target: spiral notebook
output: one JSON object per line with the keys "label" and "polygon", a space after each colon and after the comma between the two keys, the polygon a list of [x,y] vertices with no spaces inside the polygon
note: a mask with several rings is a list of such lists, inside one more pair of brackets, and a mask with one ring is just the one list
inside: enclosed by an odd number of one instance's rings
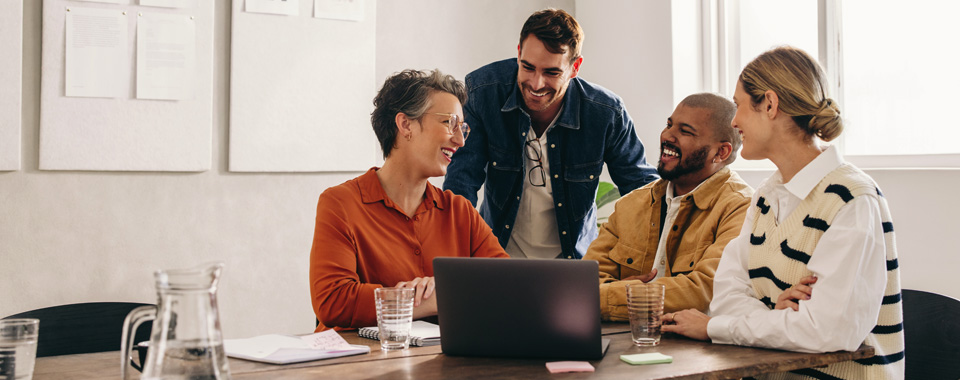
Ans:
{"label": "spiral notebook", "polygon": [[[424,321],[413,321],[411,326],[410,337],[410,346],[430,346],[440,344],[440,330],[438,325]],[[379,330],[377,326],[360,328],[358,335],[365,338],[379,340]]]}

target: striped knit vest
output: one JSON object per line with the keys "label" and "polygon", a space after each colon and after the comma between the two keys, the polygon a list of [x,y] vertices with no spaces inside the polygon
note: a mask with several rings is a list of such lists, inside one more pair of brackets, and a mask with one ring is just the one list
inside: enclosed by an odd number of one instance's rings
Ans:
{"label": "striped knit vest", "polygon": [[844,164],[827,175],[779,226],[763,194],[759,196],[750,240],[749,275],[757,298],[773,309],[779,294],[812,273],[807,268],[807,264],[823,233],[827,231],[841,208],[856,197],[867,196],[877,197],[880,208],[886,248],[887,282],[881,308],[874,328],[864,341],[875,348],[875,357],[838,363],[823,368],[799,370],[771,375],[765,378],[779,379],[902,379],[904,375],[904,351],[903,324],[898,263],[893,228],[887,203],[881,191],[869,176],[850,164]]}

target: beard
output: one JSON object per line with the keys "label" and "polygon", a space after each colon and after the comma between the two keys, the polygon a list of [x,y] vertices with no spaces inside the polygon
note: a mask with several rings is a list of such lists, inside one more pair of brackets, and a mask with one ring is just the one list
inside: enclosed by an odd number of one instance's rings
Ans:
{"label": "beard", "polygon": [[[532,90],[526,86],[521,84],[521,95],[527,110],[529,111],[536,112],[544,111],[555,103],[559,98],[560,91],[556,91],[551,89],[546,89],[550,92],[545,96],[541,98],[535,98],[527,92]],[[540,103],[538,104],[536,99],[539,99]],[[532,91],[536,93],[540,91]]]}
{"label": "beard", "polygon": [[703,146],[690,154],[688,158],[684,159],[682,153],[679,162],[677,166],[671,170],[666,170],[661,162],[658,163],[657,172],[662,178],[668,181],[672,181],[687,174],[699,171],[705,167],[707,157],[709,150],[709,146]]}

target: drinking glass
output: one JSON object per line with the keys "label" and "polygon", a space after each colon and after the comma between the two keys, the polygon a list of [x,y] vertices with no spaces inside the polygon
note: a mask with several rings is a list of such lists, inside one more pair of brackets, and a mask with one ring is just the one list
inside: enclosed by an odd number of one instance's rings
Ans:
{"label": "drinking glass", "polygon": [[415,288],[379,288],[375,290],[376,307],[380,342],[382,350],[392,350],[405,349],[409,347]]}
{"label": "drinking glass", "polygon": [[665,286],[661,284],[648,283],[627,284],[627,304],[633,342],[639,346],[654,346],[659,344],[661,336],[661,320],[664,304]]}
{"label": "drinking glass", "polygon": [[31,318],[15,319],[0,320],[0,379],[31,380],[33,374],[37,347],[39,320]]}

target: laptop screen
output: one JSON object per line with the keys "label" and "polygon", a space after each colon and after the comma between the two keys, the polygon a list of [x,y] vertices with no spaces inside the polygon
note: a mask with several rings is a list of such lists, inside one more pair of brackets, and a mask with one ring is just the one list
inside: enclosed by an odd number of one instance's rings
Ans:
{"label": "laptop screen", "polygon": [[442,351],[449,355],[593,360],[602,358],[598,276],[597,261],[567,260],[465,258],[441,257],[434,259],[434,270]]}

